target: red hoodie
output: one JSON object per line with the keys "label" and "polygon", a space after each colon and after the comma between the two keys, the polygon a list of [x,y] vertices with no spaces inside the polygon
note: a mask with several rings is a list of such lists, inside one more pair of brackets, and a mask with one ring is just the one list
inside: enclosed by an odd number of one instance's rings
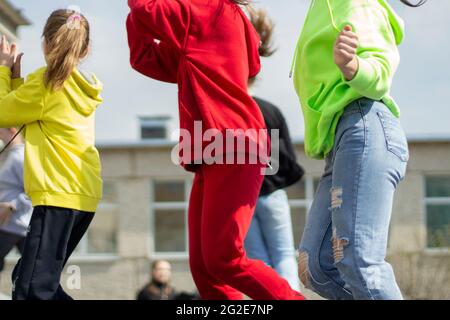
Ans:
{"label": "red hoodie", "polygon": [[[191,150],[190,161],[181,161],[186,169],[195,171],[194,161],[199,160],[201,153],[210,142],[202,142],[199,147],[193,146],[194,134],[201,134],[210,129],[215,129],[225,137],[226,129],[255,129],[259,131],[266,128],[260,109],[247,92],[248,79],[256,76],[261,68],[259,53],[260,37],[240,7],[230,0],[129,0],[128,4],[131,10],[127,22],[132,67],[139,72],[156,80],[178,84],[179,94],[180,127],[191,134],[192,140],[180,138],[180,146],[184,151]],[[194,124],[197,120],[202,122],[202,132],[195,133]],[[244,152],[249,152],[248,144]]]}

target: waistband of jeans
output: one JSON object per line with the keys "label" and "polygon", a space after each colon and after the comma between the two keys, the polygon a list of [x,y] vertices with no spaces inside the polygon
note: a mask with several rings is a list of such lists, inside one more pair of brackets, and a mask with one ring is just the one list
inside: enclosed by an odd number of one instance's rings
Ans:
{"label": "waistband of jeans", "polygon": [[364,97],[356,100],[347,105],[344,110],[344,115],[362,111],[360,110],[367,107],[372,107],[375,102],[378,102],[374,100],[369,98]]}

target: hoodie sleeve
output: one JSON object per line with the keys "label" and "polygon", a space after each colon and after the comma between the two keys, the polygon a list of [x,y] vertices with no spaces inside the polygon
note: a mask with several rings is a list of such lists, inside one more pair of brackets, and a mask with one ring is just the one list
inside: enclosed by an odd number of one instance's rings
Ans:
{"label": "hoodie sleeve", "polygon": [[14,153],[11,164],[11,172],[14,176],[15,181],[17,181],[21,186],[22,191],[14,200],[10,201],[16,210],[16,213],[20,214],[29,212],[32,208],[31,200],[29,198],[25,193],[23,189],[23,185],[24,177],[23,179],[24,166],[23,161],[24,163],[24,156],[23,151],[19,153]]}
{"label": "hoodie sleeve", "polygon": [[392,81],[399,64],[400,58],[394,33],[390,24],[389,19],[386,14],[382,9],[375,6],[356,8],[353,17],[349,21],[353,26],[359,38],[360,44],[358,51],[359,70],[352,81],[346,81],[353,89],[363,96],[376,100],[380,100],[388,94],[391,87]]}
{"label": "hoodie sleeve", "polygon": [[129,18],[132,22],[134,26],[134,30],[138,30],[143,34],[151,37],[172,46],[177,49],[181,49],[184,45],[188,27],[189,15],[189,7],[185,0],[128,0],[128,4],[130,8]]}
{"label": "hoodie sleeve", "polygon": [[43,104],[43,99],[44,93],[42,80],[37,73],[30,75],[25,83],[16,90],[12,91],[11,70],[5,66],[0,66],[0,127],[6,128],[11,127],[25,125],[40,120],[42,117],[44,107]]}
{"label": "hoodie sleeve", "polygon": [[177,81],[177,73],[179,61],[179,53],[172,47],[166,43],[159,41],[159,42],[150,35],[146,35],[138,30],[132,16],[130,15],[127,20],[128,39],[130,51],[130,61],[132,68],[144,75],[163,82],[176,83]]}
{"label": "hoodie sleeve", "polygon": [[11,80],[11,84],[12,90],[16,90],[21,87],[24,83],[24,79],[22,78],[16,78]]}
{"label": "hoodie sleeve", "polygon": [[14,213],[17,214],[26,214],[26,213],[31,211],[32,209],[32,205],[31,200],[25,193],[21,193],[16,198],[11,201],[10,200],[11,205],[15,208]]}

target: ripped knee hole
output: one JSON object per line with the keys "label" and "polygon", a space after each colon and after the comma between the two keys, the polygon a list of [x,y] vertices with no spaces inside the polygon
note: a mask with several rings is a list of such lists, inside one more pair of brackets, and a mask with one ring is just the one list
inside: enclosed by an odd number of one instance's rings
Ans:
{"label": "ripped knee hole", "polygon": [[309,256],[307,252],[305,251],[300,251],[299,253],[298,270],[298,274],[301,281],[305,287],[309,287],[310,285],[309,264]]}
{"label": "ripped knee hole", "polygon": [[340,209],[343,203],[343,188],[341,187],[335,187],[331,189],[331,209]]}
{"label": "ripped knee hole", "polygon": [[333,231],[332,245],[333,243],[333,254],[335,263],[337,263],[343,260],[344,256],[344,248],[349,244],[349,240],[345,238],[339,238],[337,235],[337,231],[335,228]]}

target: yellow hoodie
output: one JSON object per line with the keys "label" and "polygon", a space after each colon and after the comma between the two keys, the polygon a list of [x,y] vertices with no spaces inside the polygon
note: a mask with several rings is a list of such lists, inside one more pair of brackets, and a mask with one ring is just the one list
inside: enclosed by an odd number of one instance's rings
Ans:
{"label": "yellow hoodie", "polygon": [[52,206],[90,212],[95,212],[102,195],[101,165],[98,151],[95,147],[95,110],[102,101],[100,94],[102,90],[102,85],[95,76],[84,76],[78,70],[74,71],[65,83],[63,89],[58,91],[53,91],[47,88],[44,83],[44,75],[47,68],[42,68],[30,75],[26,81],[20,80],[11,80],[11,69],[0,65],[0,128],[25,126],[25,138],[26,142],[24,171],[25,191],[32,200],[33,206]]}

